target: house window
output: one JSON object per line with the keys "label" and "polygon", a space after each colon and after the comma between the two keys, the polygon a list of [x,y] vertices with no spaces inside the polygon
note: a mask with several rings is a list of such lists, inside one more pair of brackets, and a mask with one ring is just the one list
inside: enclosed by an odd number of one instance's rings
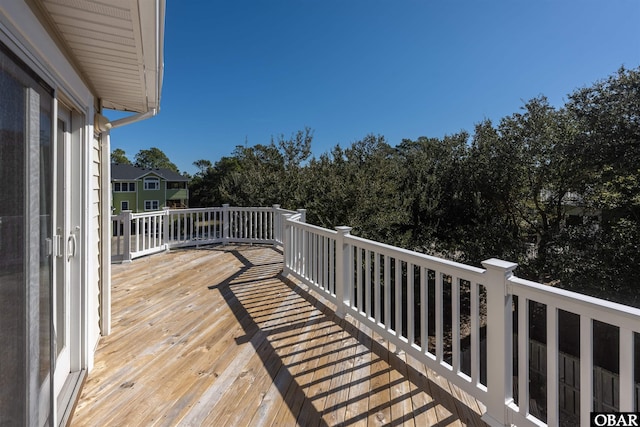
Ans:
{"label": "house window", "polygon": [[159,190],[160,186],[160,183],[158,178],[144,178],[144,190]]}
{"label": "house window", "polygon": [[569,226],[576,226],[583,225],[583,217],[580,215],[569,215],[566,219],[566,225]]}
{"label": "house window", "polygon": [[113,184],[113,191],[116,192],[135,192],[135,183],[121,183],[117,182]]}
{"label": "house window", "polygon": [[129,202],[127,201],[122,201],[121,204],[121,211],[129,210]]}
{"label": "house window", "polygon": [[146,211],[150,211],[159,210],[159,201],[157,200],[145,200],[144,205],[145,212]]}

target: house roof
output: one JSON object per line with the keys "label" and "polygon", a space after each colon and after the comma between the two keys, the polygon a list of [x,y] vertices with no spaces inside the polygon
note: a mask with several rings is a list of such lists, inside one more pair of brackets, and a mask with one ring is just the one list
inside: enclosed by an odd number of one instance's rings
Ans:
{"label": "house roof", "polygon": [[58,37],[60,43],[72,62],[100,100],[104,108],[142,113],[159,109],[163,72],[163,51],[165,0],[111,0],[107,1],[87,0],[32,0],[30,4],[35,4]]}
{"label": "house roof", "polygon": [[188,182],[189,179],[169,169],[161,168],[154,169],[140,168],[132,165],[111,163],[111,181],[131,181],[141,179],[146,176],[152,174],[156,175],[165,180],[175,182]]}

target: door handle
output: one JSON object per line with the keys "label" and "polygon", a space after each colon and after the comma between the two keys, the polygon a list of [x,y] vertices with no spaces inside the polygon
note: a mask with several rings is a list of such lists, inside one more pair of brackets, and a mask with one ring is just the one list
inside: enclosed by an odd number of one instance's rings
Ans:
{"label": "door handle", "polygon": [[69,235],[67,243],[67,261],[71,260],[69,259],[76,256],[77,244],[76,234],[78,230],[79,232],[80,227],[76,226],[75,228]]}
{"label": "door handle", "polygon": [[67,245],[67,261],[71,260],[69,259],[75,256],[76,249],[76,245],[77,243],[75,234],[70,234],[68,238]]}

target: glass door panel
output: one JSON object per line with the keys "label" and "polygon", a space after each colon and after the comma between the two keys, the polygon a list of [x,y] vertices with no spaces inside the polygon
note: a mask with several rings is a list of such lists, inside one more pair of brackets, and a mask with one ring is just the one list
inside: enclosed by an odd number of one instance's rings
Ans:
{"label": "glass door panel", "polygon": [[5,191],[0,209],[0,340],[2,347],[0,354],[0,425],[43,425],[50,419],[51,409],[51,305],[52,267],[51,263],[53,198],[52,189],[52,91],[21,61],[4,45],[0,43],[0,173]]}
{"label": "glass door panel", "polygon": [[4,100],[0,105],[0,179],[5,185],[7,192],[3,195],[4,202],[0,204],[0,341],[3,347],[0,356],[0,425],[23,425],[26,411],[26,361],[24,354],[26,333],[24,320],[26,305],[25,283],[26,279],[25,234],[26,208],[26,185],[25,181],[26,149],[24,130],[25,122],[24,112],[25,108],[24,85],[16,78],[17,68],[5,52],[0,51],[0,91]]}
{"label": "glass door panel", "polygon": [[59,394],[70,372],[70,351],[69,347],[70,327],[70,261],[75,254],[76,245],[69,214],[72,204],[72,187],[70,170],[71,146],[71,112],[59,103],[58,111],[57,132],[56,212],[56,233],[60,248],[56,258],[55,289],[55,335],[56,360],[55,365],[54,388],[55,395]]}

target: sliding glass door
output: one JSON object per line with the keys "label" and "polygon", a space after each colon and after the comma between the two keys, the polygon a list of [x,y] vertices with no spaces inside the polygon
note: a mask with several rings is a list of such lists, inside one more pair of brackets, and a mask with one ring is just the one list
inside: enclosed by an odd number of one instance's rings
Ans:
{"label": "sliding glass door", "polygon": [[53,157],[52,144],[53,91],[4,46],[0,44],[0,176],[4,193],[0,208],[0,425],[43,425],[50,421],[51,412],[52,330],[52,295],[53,273],[52,260],[53,238],[52,228],[53,200]]}
{"label": "sliding glass door", "polygon": [[73,384],[68,384],[72,373],[80,371],[80,344],[81,268],[82,240],[80,235],[82,218],[81,211],[82,180],[80,176],[83,156],[81,130],[84,117],[57,101],[56,153],[55,192],[54,239],[60,249],[54,251],[54,330],[55,344],[54,395],[61,396],[58,417],[64,416],[65,411],[69,409],[66,405]]}

